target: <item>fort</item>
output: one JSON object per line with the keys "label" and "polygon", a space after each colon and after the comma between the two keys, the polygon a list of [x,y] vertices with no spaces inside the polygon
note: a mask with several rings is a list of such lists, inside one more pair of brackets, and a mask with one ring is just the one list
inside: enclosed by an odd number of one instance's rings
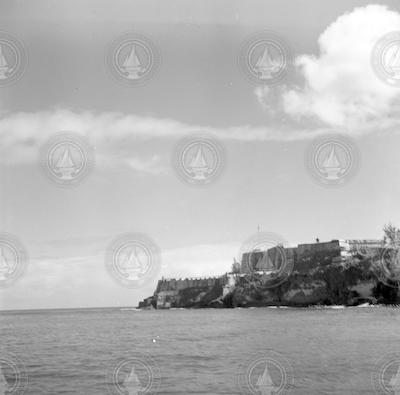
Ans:
{"label": "fort", "polygon": [[158,283],[157,287],[156,292],[179,291],[188,288],[192,288],[211,287],[218,283],[223,282],[223,276],[215,276],[213,277],[195,277],[175,279],[170,279],[162,278]]}
{"label": "fort", "polygon": [[309,278],[317,271],[323,270],[329,267],[341,267],[345,261],[354,256],[360,257],[373,254],[383,248],[383,240],[359,240],[333,240],[325,242],[319,242],[300,244],[295,247],[286,247],[278,245],[263,251],[259,250],[246,251],[242,254],[240,262],[234,262],[231,271],[220,276],[206,277],[174,278],[162,278],[158,282],[154,295],[139,303],[139,307],[145,308],[150,307],[158,308],[183,307],[204,307],[219,303],[234,291],[236,287],[243,284],[243,279],[248,280],[253,274],[267,275],[277,273],[285,265],[290,264],[292,277]]}
{"label": "fort", "polygon": [[[312,258],[331,257],[334,263],[340,263],[348,257],[358,253],[363,254],[373,253],[383,247],[383,240],[332,240],[327,242],[319,242],[303,244],[293,247],[276,246],[271,248],[266,251],[260,251],[256,250],[243,253],[240,265],[233,266],[233,271],[237,273],[245,273],[249,274],[255,271],[266,271],[279,268],[285,260],[292,260],[294,266],[293,270],[302,273],[308,273],[311,267]],[[324,260],[318,260],[320,265]],[[330,260],[325,260],[326,263]]]}

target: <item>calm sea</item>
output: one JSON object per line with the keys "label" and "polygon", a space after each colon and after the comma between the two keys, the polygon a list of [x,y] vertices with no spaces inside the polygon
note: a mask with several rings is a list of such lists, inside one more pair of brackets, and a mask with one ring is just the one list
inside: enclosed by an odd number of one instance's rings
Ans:
{"label": "calm sea", "polygon": [[[129,309],[52,310],[43,311],[0,312],[1,341],[2,345],[0,357],[13,355],[25,366],[21,368],[28,378],[25,394],[108,394],[142,394],[154,392],[157,387],[160,394],[284,394],[287,388],[294,394],[316,395],[327,394],[375,394],[370,375],[380,369],[374,363],[388,353],[400,351],[400,309],[385,307],[365,307],[367,308],[323,309],[260,308],[254,309],[140,311]],[[391,367],[389,362],[383,370],[383,375],[389,375],[388,382],[395,377],[396,366]],[[11,386],[13,378],[9,367],[3,366],[3,375]]]}

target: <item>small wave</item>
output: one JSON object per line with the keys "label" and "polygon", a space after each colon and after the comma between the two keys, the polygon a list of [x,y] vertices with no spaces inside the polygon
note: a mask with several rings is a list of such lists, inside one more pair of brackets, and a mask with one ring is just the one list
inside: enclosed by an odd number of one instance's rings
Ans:
{"label": "small wave", "polygon": [[367,302],[365,303],[363,303],[359,305],[353,307],[360,308],[368,308],[373,306],[373,305]]}

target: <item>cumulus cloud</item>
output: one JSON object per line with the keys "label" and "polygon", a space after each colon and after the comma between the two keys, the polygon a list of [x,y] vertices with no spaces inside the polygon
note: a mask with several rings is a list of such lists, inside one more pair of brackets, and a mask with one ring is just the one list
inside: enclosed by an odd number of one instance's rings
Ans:
{"label": "cumulus cloud", "polygon": [[[399,125],[399,111],[400,89],[387,85],[376,76],[371,65],[371,52],[376,41],[386,33],[400,29],[400,14],[382,5],[370,5],[358,8],[337,18],[318,38],[319,55],[302,55],[297,58],[295,64],[304,81],[304,86],[296,88],[286,88],[281,97],[281,104],[285,113],[296,119],[302,119],[306,118],[314,120],[316,124],[342,128],[353,134],[367,132],[377,128],[381,129],[389,129]],[[269,90],[263,91],[259,90],[255,93],[260,103],[266,103],[271,94]]]}

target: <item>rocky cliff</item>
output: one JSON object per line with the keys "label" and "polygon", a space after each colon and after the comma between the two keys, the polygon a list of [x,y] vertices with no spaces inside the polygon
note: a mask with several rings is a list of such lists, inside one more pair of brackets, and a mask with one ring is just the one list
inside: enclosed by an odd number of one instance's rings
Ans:
{"label": "rocky cliff", "polygon": [[256,272],[244,274],[228,274],[211,283],[198,283],[191,286],[172,289],[165,287],[160,281],[155,294],[138,305],[142,308],[150,307],[158,308],[181,307],[226,307],[279,306],[341,305],[351,306],[363,303],[397,304],[399,300],[397,282],[390,280],[384,270],[381,259],[382,251],[376,249],[373,254],[363,255],[355,254],[351,256],[343,257],[336,251],[328,251],[315,252],[295,257],[293,267],[289,276],[280,285],[272,286],[268,276]]}

